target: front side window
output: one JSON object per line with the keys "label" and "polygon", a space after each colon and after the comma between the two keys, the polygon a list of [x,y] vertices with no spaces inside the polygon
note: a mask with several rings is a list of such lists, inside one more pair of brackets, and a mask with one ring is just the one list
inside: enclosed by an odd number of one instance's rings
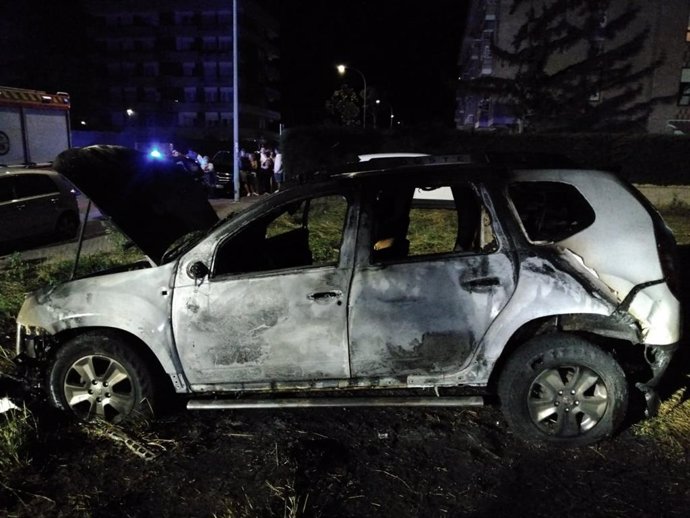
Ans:
{"label": "front side window", "polygon": [[416,257],[463,253],[477,254],[495,252],[497,244],[489,211],[481,200],[476,187],[470,183],[459,183],[440,185],[420,184],[414,185],[379,188],[373,201],[373,223],[372,262],[398,261]]}
{"label": "front side window", "polygon": [[528,237],[532,242],[557,242],[565,239],[589,227],[595,221],[595,212],[579,191],[573,185],[556,182],[517,182],[509,186],[509,194]]}
{"label": "front side window", "polygon": [[236,274],[293,268],[337,265],[340,257],[340,250],[348,207],[348,200],[343,195],[331,195],[300,200],[284,206],[278,210],[253,222],[219,246],[214,263],[214,276],[232,274]]}

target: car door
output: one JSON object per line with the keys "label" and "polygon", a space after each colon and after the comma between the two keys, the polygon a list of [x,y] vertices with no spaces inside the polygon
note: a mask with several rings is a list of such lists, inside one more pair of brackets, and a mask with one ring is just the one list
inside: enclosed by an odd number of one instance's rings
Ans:
{"label": "car door", "polygon": [[16,208],[23,223],[26,237],[45,234],[55,231],[59,212],[58,202],[59,204],[60,193],[54,182],[47,175],[26,173],[15,176],[17,200]]}
{"label": "car door", "polygon": [[22,237],[22,226],[21,215],[16,206],[17,203],[14,186],[15,182],[15,175],[0,177],[0,243],[9,242]]}
{"label": "car door", "polygon": [[[358,378],[439,375],[460,371],[468,362],[490,324],[507,302],[515,287],[514,266],[510,256],[502,251],[502,238],[485,193],[471,182],[446,182],[429,178],[419,183],[374,186],[369,189],[368,218],[363,218],[351,291],[349,328],[352,376]],[[424,194],[423,199],[413,198],[414,191]],[[428,195],[435,191],[441,194],[438,199]]]}
{"label": "car door", "polygon": [[190,384],[197,390],[231,388],[239,383],[245,383],[339,379],[349,377],[346,312],[353,261],[351,197],[341,192],[290,200],[269,210],[225,236],[220,236],[208,261],[210,276],[202,281],[191,279],[185,271],[192,265],[182,260],[173,299],[173,328],[181,362]]}

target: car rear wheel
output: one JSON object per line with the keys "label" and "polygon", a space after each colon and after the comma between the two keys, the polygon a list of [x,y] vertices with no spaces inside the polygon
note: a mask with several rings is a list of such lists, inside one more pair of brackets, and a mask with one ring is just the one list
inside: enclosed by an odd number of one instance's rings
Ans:
{"label": "car rear wheel", "polygon": [[56,231],[57,235],[63,238],[68,239],[75,237],[79,228],[80,223],[79,219],[75,214],[69,213],[65,213],[60,216],[56,224]]}
{"label": "car rear wheel", "polygon": [[57,352],[48,374],[48,384],[51,401],[55,406],[74,415],[81,420],[101,419],[115,423],[120,423],[135,417],[150,417],[153,406],[153,390],[152,377],[145,363],[126,343],[112,336],[89,333],[77,337],[64,344]]}
{"label": "car rear wheel", "polygon": [[589,444],[614,433],[623,421],[628,405],[628,387],[623,370],[612,356],[597,346],[580,337],[562,334],[550,334],[537,337],[528,342],[509,359],[499,380],[498,390],[503,412],[515,434],[527,441],[554,443],[567,446]]}

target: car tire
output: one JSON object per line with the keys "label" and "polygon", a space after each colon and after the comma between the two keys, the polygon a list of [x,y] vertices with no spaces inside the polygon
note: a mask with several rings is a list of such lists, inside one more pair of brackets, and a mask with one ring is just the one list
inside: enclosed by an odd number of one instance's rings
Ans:
{"label": "car tire", "polygon": [[619,428],[626,414],[629,396],[625,374],[616,360],[604,350],[579,336],[556,333],[535,337],[518,349],[508,361],[499,379],[498,391],[503,413],[515,434],[528,442],[543,442],[566,446],[572,446],[589,444],[611,435]]}
{"label": "car tire", "polygon": [[80,220],[74,213],[64,213],[58,219],[55,229],[58,236],[65,239],[70,239],[76,236],[80,225]]}
{"label": "car tire", "polygon": [[51,402],[58,408],[72,414],[81,420],[101,419],[114,423],[120,423],[139,418],[148,418],[152,416],[154,405],[154,395],[153,378],[147,365],[128,344],[116,337],[98,333],[86,333],[67,342],[57,350],[47,374],[47,385]]}

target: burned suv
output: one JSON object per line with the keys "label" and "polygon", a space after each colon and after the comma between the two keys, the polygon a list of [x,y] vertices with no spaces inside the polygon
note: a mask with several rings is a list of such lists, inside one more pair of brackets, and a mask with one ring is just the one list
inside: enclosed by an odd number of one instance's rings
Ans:
{"label": "burned suv", "polygon": [[97,416],[119,422],[165,397],[165,389],[187,395],[190,409],[335,405],[475,405],[496,394],[511,428],[524,439],[582,445],[612,434],[622,422],[630,399],[645,396],[653,407],[654,389],[679,342],[680,325],[673,237],[656,211],[629,185],[606,171],[516,168],[459,158],[423,157],[361,163],[266,196],[237,216],[218,222],[205,199],[170,183],[166,192],[155,180],[169,177],[128,150],[101,146],[64,152],[54,164],[121,226],[149,257],[150,265],[75,280],[29,295],[18,316],[17,353],[43,370],[46,388],[55,405],[82,418]]}

